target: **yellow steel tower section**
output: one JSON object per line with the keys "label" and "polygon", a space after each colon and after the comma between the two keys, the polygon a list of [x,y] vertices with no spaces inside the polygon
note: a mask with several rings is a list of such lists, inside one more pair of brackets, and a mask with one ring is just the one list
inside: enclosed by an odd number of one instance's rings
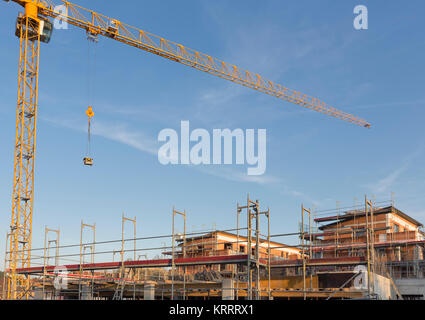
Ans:
{"label": "yellow steel tower section", "polygon": [[37,102],[38,84],[39,56],[40,32],[36,32],[41,28],[37,15],[37,7],[32,1],[25,4],[26,14],[18,16],[16,33],[20,40],[19,74],[15,147],[13,197],[9,261],[8,299],[20,299],[28,296],[29,280],[17,275],[14,271],[18,268],[30,267],[31,253],[31,243],[33,200],[35,147],[36,133]]}

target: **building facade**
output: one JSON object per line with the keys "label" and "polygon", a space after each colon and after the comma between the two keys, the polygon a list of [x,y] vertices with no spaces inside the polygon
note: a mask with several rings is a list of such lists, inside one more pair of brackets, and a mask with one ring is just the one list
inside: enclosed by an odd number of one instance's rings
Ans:
{"label": "building facade", "polygon": [[[215,231],[196,237],[187,238],[184,246],[184,240],[180,237],[178,249],[174,255],[178,258],[184,257],[193,258],[211,256],[246,255],[250,252],[254,257],[256,248],[256,243],[255,238],[252,239],[251,248],[248,247],[247,237],[222,231]],[[294,260],[301,258],[301,249],[289,246],[281,243],[270,241],[270,260],[275,261]],[[196,266],[186,267],[186,273],[196,273],[208,269],[220,272],[234,272],[234,265],[217,265],[209,267],[201,266]],[[260,239],[259,244],[259,259],[268,259],[269,242],[264,239]]]}
{"label": "building facade", "polygon": [[390,273],[394,278],[413,277],[424,278],[424,269],[419,267],[424,260],[424,249],[425,237],[422,224],[393,206],[381,208],[374,208],[372,213],[369,209],[366,216],[366,210],[353,210],[337,216],[323,217],[314,220],[320,225],[317,233],[312,235],[313,258],[348,257],[365,257],[369,254],[377,269],[381,268],[383,273]]}

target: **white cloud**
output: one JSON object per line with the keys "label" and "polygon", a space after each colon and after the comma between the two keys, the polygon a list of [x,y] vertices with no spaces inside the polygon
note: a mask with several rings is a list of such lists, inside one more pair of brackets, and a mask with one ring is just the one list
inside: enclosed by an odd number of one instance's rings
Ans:
{"label": "white cloud", "polygon": [[147,136],[143,133],[139,131],[135,131],[128,128],[124,125],[118,125],[112,126],[106,125],[102,123],[98,123],[97,122],[92,134],[96,135],[101,136],[108,139],[125,144],[138,150],[141,151],[156,155],[158,151],[156,145],[157,144],[155,140]]}
{"label": "white cloud", "polygon": [[241,172],[236,170],[232,168],[213,166],[209,166],[207,167],[199,167],[200,171],[205,173],[231,181],[240,182],[245,182],[254,183],[262,185],[272,184],[280,182],[280,179],[269,175],[255,176],[250,176],[245,173],[247,172]]}
{"label": "white cloud", "polygon": [[399,168],[394,171],[386,177],[380,180],[375,184],[374,185],[370,185],[370,187],[374,192],[379,193],[384,193],[389,191],[390,189],[402,174],[408,169],[408,165],[406,164]]}
{"label": "white cloud", "polygon": [[[117,142],[122,143],[141,151],[156,155],[157,153],[156,142],[153,138],[149,137],[142,132],[130,129],[126,125],[120,124],[108,124],[98,120],[96,122],[92,130],[92,134],[106,138]],[[41,117],[41,119],[57,126],[65,127],[80,132],[87,132],[87,127],[81,124],[77,124],[71,121],[51,118]]]}
{"label": "white cloud", "polygon": [[366,186],[374,192],[378,194],[385,193],[391,191],[391,189],[397,182],[400,178],[410,167],[414,159],[418,157],[423,152],[424,146],[420,145],[416,150],[406,157],[400,166],[389,174],[375,183],[369,184]]}
{"label": "white cloud", "polygon": [[301,198],[303,202],[304,201],[311,204],[316,207],[324,205],[325,202],[329,202],[329,198],[322,201],[319,201],[314,199],[310,196],[304,193],[294,189],[287,186],[284,186],[282,191],[281,192],[282,195],[289,196],[297,198]]}

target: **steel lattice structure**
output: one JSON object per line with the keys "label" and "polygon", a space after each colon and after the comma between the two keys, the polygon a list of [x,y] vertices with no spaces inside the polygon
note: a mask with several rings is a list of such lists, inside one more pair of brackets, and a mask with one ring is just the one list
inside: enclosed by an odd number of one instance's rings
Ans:
{"label": "steel lattice structure", "polygon": [[[31,257],[30,251],[31,247],[32,217],[33,209],[34,173],[37,106],[38,82],[39,54],[39,35],[29,35],[31,29],[36,27],[33,21],[27,17],[18,19],[18,29],[20,33],[20,47],[18,93],[15,150],[13,195],[10,248],[9,269],[15,270],[18,265],[30,267]],[[22,298],[28,286],[28,280],[12,272],[9,281],[8,299]]]}

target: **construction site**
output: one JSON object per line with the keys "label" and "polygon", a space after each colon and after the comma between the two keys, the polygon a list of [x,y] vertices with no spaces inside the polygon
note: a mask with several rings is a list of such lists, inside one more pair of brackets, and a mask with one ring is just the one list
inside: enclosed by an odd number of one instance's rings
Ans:
{"label": "construction site", "polygon": [[[315,212],[303,207],[300,211],[298,231],[290,234],[270,234],[271,209],[263,210],[259,200],[253,201],[248,197],[246,204],[237,206],[234,210],[236,228],[196,233],[186,233],[186,220],[189,214],[172,209],[171,216],[173,233],[169,235],[136,238],[137,219],[122,216],[122,240],[96,241],[96,226],[81,222],[81,240],[79,244],[67,245],[60,243],[60,231],[46,228],[43,248],[32,248],[32,266],[28,268],[17,268],[16,274],[24,288],[15,287],[16,292],[10,291],[11,277],[7,273],[3,280],[3,297],[23,292],[23,298],[30,299],[65,300],[238,300],[349,299],[410,300],[425,299],[424,254],[425,237],[422,224],[396,208],[391,201],[377,205],[366,198],[363,206]],[[285,239],[292,236],[299,238],[299,245],[294,246],[284,245]],[[176,219],[181,219],[184,226],[183,233],[175,231]],[[134,238],[124,238],[125,228],[134,232]],[[9,264],[8,258],[11,252],[7,249],[5,265]],[[145,246],[149,241],[153,246]]]}
{"label": "construction site", "polygon": [[[313,300],[425,300],[425,235],[422,223],[396,207],[394,200],[379,203],[368,197],[353,206],[321,211],[299,205],[299,212],[291,213],[300,223],[291,227],[292,233],[272,234],[270,228],[274,210],[266,206],[268,199],[258,200],[242,193],[240,199],[235,199],[236,206],[227,210],[230,223],[227,229],[212,229],[189,233],[186,226],[191,215],[182,208],[170,210],[169,221],[162,222],[170,227],[170,234],[139,237],[136,230],[141,217],[130,217],[123,214],[120,223],[122,239],[96,239],[96,222],[82,222],[78,243],[64,243],[61,239],[61,230],[46,226],[44,234],[44,247],[32,247],[36,121],[38,97],[39,45],[50,41],[53,28],[53,19],[67,23],[86,32],[88,41],[96,42],[102,37],[139,49],[292,103],[365,128],[372,127],[367,121],[329,106],[318,99],[283,87],[257,75],[131,26],[68,2],[62,4],[66,10],[57,11],[52,1],[12,0],[25,10],[17,18],[16,34],[20,42],[18,102],[15,149],[12,214],[5,241],[4,272],[0,274],[2,300]],[[94,116],[93,106],[89,106],[86,114],[88,118],[88,151],[83,161],[84,166],[91,167],[95,163],[90,151],[91,120]]]}

